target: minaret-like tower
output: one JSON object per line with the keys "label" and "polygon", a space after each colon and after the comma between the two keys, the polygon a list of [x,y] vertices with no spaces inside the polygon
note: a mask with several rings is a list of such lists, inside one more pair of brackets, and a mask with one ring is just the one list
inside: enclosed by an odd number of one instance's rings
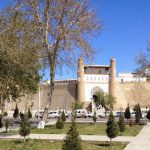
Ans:
{"label": "minaret-like tower", "polygon": [[110,61],[110,70],[109,83],[109,94],[110,94],[115,97],[115,90],[116,86],[115,88],[116,80],[116,59],[112,58]]}
{"label": "minaret-like tower", "polygon": [[78,76],[77,91],[77,100],[81,102],[82,100],[82,102],[85,101],[85,95],[84,80],[84,61],[82,57],[81,56],[78,60]]}

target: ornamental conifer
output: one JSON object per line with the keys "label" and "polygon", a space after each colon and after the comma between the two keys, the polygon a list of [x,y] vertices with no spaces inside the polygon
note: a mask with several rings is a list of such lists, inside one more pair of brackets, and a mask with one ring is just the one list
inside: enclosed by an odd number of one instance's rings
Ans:
{"label": "ornamental conifer", "polygon": [[61,118],[64,123],[66,120],[65,112],[63,111],[61,115]]}
{"label": "ornamental conifer", "polygon": [[126,119],[130,119],[131,117],[130,108],[128,103],[127,109],[126,107],[124,115]]}
{"label": "ornamental conifer", "polygon": [[29,119],[32,118],[32,114],[30,110],[31,109],[28,109],[28,113],[27,114]]}
{"label": "ornamental conifer", "polygon": [[25,116],[21,118],[21,122],[20,127],[19,134],[24,137],[24,144],[25,142],[25,137],[30,134],[30,123],[28,117],[28,115],[26,114],[23,115]]}
{"label": "ornamental conifer", "polygon": [[134,108],[135,114],[135,121],[138,125],[140,122],[140,118],[142,118],[142,116],[140,106],[138,103],[137,106],[136,104]]}
{"label": "ornamental conifer", "polygon": [[18,118],[19,114],[19,110],[17,106],[17,103],[16,105],[13,116],[15,119]]}
{"label": "ornamental conifer", "polygon": [[125,130],[125,124],[124,117],[121,111],[121,115],[120,115],[118,123],[120,132],[124,132]]}
{"label": "ornamental conifer", "polygon": [[147,113],[146,118],[150,120],[150,108]]}
{"label": "ornamental conifer", "polygon": [[109,115],[109,117],[107,123],[107,127],[106,131],[107,135],[110,139],[111,142],[112,138],[115,138],[118,134],[119,132],[118,125],[115,121],[114,114],[113,116],[112,110]]}
{"label": "ornamental conifer", "polygon": [[97,120],[96,112],[94,112],[93,119],[94,122],[98,121]]}
{"label": "ornamental conifer", "polygon": [[21,111],[19,114],[20,118],[23,118],[24,116],[24,115]]}
{"label": "ornamental conifer", "polygon": [[0,128],[2,128],[3,127],[2,116],[1,114],[0,116]]}
{"label": "ornamental conifer", "polygon": [[58,117],[56,124],[56,128],[59,129],[63,129],[64,125],[64,123],[61,117]]}
{"label": "ornamental conifer", "polygon": [[72,123],[68,132],[67,133],[66,140],[65,138],[64,143],[62,147],[62,150],[83,150],[81,144],[81,140],[79,136],[79,134],[77,130],[77,126],[75,121],[75,117],[71,117],[74,119],[72,119]]}

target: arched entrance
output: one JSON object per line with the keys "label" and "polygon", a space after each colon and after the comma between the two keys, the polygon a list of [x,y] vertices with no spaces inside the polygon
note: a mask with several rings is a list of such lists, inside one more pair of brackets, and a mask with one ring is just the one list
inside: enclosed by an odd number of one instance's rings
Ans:
{"label": "arched entrance", "polygon": [[98,86],[94,87],[91,91],[91,97],[92,103],[91,101],[92,105],[92,112],[96,110],[94,109],[99,109],[101,107],[99,106],[95,106],[94,101],[93,101],[96,97],[96,95],[94,95],[98,92],[103,92],[103,90],[99,87]]}
{"label": "arched entrance", "polygon": [[99,87],[98,86],[94,87],[91,91],[91,97],[93,100],[93,98],[97,92],[103,92],[103,90]]}

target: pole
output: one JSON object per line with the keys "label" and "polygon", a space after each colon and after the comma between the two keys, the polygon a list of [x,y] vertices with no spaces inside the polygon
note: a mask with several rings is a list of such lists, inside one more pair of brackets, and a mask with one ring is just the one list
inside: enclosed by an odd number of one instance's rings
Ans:
{"label": "pole", "polygon": [[41,89],[39,84],[39,93],[38,97],[39,95],[38,100],[38,110],[40,113],[41,107],[41,90],[40,92]]}

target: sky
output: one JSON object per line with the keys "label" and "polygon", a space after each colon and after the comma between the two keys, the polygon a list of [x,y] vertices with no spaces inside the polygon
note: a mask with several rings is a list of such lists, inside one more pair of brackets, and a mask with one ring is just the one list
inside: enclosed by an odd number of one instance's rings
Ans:
{"label": "sky", "polygon": [[[90,41],[92,45],[97,51],[93,61],[91,64],[102,65],[109,65],[111,57],[116,58],[117,64],[117,74],[120,72],[134,72],[137,66],[135,60],[136,55],[141,51],[146,51],[147,46],[150,39],[150,10],[149,8],[150,4],[150,0],[91,0],[91,7],[94,7],[96,10],[98,18],[100,18],[103,24],[103,31],[95,38]],[[61,75],[56,75],[56,79],[69,79],[76,78],[77,74],[75,69],[67,68],[69,69],[64,69]],[[10,0],[0,0],[0,9],[5,7]]]}

